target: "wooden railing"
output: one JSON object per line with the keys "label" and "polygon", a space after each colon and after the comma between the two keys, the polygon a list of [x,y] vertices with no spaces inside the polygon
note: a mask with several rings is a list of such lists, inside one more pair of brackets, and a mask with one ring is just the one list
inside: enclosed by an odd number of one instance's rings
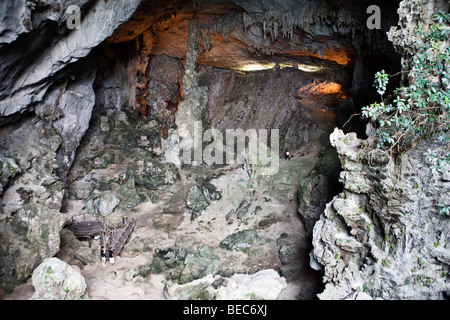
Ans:
{"label": "wooden railing", "polygon": [[109,240],[106,241],[106,245],[107,251],[111,246],[114,250],[114,252],[116,256],[120,255],[120,253],[122,250],[125,244],[133,231],[136,224],[135,220],[133,219],[122,228],[112,234],[109,235]]}

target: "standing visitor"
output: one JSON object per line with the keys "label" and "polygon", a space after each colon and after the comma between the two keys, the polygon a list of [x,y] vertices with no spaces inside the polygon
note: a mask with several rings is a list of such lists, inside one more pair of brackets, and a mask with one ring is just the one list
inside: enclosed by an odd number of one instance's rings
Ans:
{"label": "standing visitor", "polygon": [[102,265],[104,268],[106,265],[106,252],[104,246],[101,246],[101,252],[100,250]]}
{"label": "standing visitor", "polygon": [[112,266],[113,265],[114,267],[115,263],[115,258],[114,251],[112,247],[110,247],[109,250],[109,260]]}

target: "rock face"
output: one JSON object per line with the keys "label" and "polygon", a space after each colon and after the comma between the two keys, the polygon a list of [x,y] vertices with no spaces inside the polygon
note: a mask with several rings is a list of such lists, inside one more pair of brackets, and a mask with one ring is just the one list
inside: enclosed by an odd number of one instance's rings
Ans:
{"label": "rock face", "polygon": [[[422,24],[425,26],[429,25],[433,23],[434,15],[441,11],[448,12],[448,4],[446,1],[436,0],[427,0],[426,2],[420,3],[408,0],[405,0],[400,3],[398,10],[399,18],[399,25],[391,28],[387,34],[389,39],[394,45],[396,50],[402,54],[402,65],[405,70],[410,70],[409,65],[410,58],[406,52],[414,52],[414,45],[421,36],[417,31],[417,28]],[[403,79],[409,78],[412,79],[412,72],[402,74]]]}
{"label": "rock face", "polygon": [[55,210],[50,209],[38,204],[28,204],[16,213],[11,222],[6,228],[2,227],[1,259],[5,262],[1,265],[3,285],[7,288],[13,288],[16,281],[21,282],[27,279],[38,265],[45,259],[54,255],[59,251],[60,245],[59,235],[63,227],[67,220],[67,217]]}
{"label": "rock face", "polygon": [[440,146],[439,140],[424,140],[411,150],[393,160],[382,150],[367,152],[354,133],[346,134],[336,128],[330,139],[332,144],[336,147],[344,169],[340,176],[345,190],[327,204],[324,214],[314,226],[313,237],[313,258],[324,267],[324,276],[325,290],[318,296],[322,299],[343,299],[352,298],[355,294],[364,292],[374,299],[438,299],[449,293],[450,287],[447,278],[449,267],[449,231],[448,216],[439,210],[438,203],[448,203],[450,186],[447,175],[449,168],[446,164],[441,172],[432,172],[428,164],[423,161],[423,155],[427,148]]}
{"label": "rock face", "polygon": [[[22,46],[17,46],[15,50],[7,50],[0,60],[3,66],[0,78],[3,85],[0,92],[1,101],[0,105],[1,123],[10,116],[28,111],[32,103],[41,102],[51,83],[42,84],[42,81],[57,75],[58,71],[88,55],[92,50],[113,33],[116,28],[130,17],[142,0],[135,0],[122,3],[96,1],[89,10],[83,10],[82,28],[70,30],[65,23],[69,16],[66,11],[70,5],[77,5],[82,9],[89,1],[84,1],[56,3],[51,3],[44,6],[47,15],[41,16],[33,12],[36,8],[27,4],[34,2],[15,1],[3,4],[6,10],[2,10],[2,15],[6,14],[16,22],[20,21],[25,27],[20,27],[14,30],[11,25],[2,25],[2,32],[8,35],[5,43],[10,43],[13,39],[22,42]],[[24,64],[19,68],[15,67],[15,63],[25,58],[34,60]],[[40,41],[41,35],[46,35],[50,42]],[[34,15],[38,16],[37,26],[33,26]],[[58,26],[62,26],[62,32],[58,33]],[[9,78],[14,79],[13,83],[5,80]]]}
{"label": "rock face", "polygon": [[332,200],[333,196],[339,192],[341,187],[339,182],[337,173],[341,170],[341,164],[337,154],[334,148],[330,148],[324,155],[320,162],[316,166],[309,176],[301,180],[298,193],[298,202],[299,200],[298,212],[305,225],[308,237],[312,237],[312,232],[316,222],[324,211],[327,203]]}
{"label": "rock face", "polygon": [[4,158],[0,159],[0,167],[1,165],[0,174],[0,195],[4,194],[3,193],[3,189],[8,185],[9,181],[22,171],[19,166],[15,163],[14,159],[8,158]]}
{"label": "rock face", "polygon": [[78,300],[87,298],[86,291],[86,283],[84,278],[81,274],[68,264],[56,258],[50,258],[43,261],[34,271],[32,277],[32,281],[35,291],[31,299],[34,300]]}
{"label": "rock face", "polygon": [[[227,129],[240,128],[244,130],[278,128],[280,138],[280,149],[287,146],[292,153],[305,154],[314,150],[314,146],[327,145],[327,138],[334,126],[334,116],[317,109],[318,105],[324,109],[330,107],[337,104],[344,94],[345,88],[349,88],[349,75],[344,72],[335,71],[341,77],[332,79],[326,75],[318,74],[313,75],[293,68],[275,68],[271,70],[264,70],[255,72],[251,74],[242,74],[231,72],[206,72],[202,81],[207,84],[210,89],[210,95],[207,110],[207,116],[212,122],[214,127],[225,134]],[[328,91],[324,96],[316,89],[322,85]]]}
{"label": "rock face", "polygon": [[[393,158],[382,150],[369,148],[371,138],[364,140],[358,139],[355,133],[344,134],[341,130],[336,129],[330,137],[331,144],[336,147],[344,171],[339,175],[345,189],[329,203],[313,230],[313,246],[311,266],[324,271],[325,290],[317,296],[322,299],[444,299],[449,295],[450,286],[448,281],[449,263],[449,217],[442,208],[448,205],[450,199],[448,173],[449,165],[445,162],[439,170],[433,170],[433,162],[425,156],[430,150],[439,150],[444,147],[442,141],[432,137],[423,140],[409,150]],[[409,55],[405,53],[410,51],[420,34],[416,32],[418,27],[433,24],[433,15],[440,10],[448,11],[448,3],[444,1],[427,1],[420,3],[405,0],[401,2],[398,11],[400,19],[399,26],[391,28],[388,35],[398,51],[403,54],[402,63],[405,70],[409,70]],[[403,75],[403,81],[414,80],[413,70]]]}

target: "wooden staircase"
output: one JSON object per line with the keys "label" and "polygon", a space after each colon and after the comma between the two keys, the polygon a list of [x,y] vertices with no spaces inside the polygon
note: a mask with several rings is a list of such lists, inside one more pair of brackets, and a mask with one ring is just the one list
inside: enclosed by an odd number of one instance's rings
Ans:
{"label": "wooden staircase", "polygon": [[110,236],[105,246],[106,250],[108,250],[111,246],[114,250],[114,252],[116,256],[120,255],[120,253],[122,250],[125,244],[129,238],[134,229],[136,222],[133,218],[129,223],[128,223],[122,228],[118,230],[115,234]]}

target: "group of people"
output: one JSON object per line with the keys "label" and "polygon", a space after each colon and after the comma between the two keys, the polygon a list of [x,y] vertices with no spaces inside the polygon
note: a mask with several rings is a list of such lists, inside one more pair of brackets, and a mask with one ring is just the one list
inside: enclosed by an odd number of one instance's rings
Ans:
{"label": "group of people", "polygon": [[[115,264],[115,257],[114,250],[111,246],[108,251],[109,261],[113,267]],[[106,250],[104,246],[101,246],[101,250],[100,252],[102,264],[104,266],[106,266]]]}

